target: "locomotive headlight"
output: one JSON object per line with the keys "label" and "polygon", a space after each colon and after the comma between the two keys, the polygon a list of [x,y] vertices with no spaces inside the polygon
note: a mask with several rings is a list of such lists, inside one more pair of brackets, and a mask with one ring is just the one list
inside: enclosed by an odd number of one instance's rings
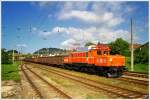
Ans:
{"label": "locomotive headlight", "polygon": [[112,58],[110,58],[109,61],[112,62]]}

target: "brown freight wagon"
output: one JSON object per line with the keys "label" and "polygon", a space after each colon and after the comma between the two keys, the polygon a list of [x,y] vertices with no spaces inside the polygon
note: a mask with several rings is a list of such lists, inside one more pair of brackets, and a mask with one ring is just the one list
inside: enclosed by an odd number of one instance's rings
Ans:
{"label": "brown freight wagon", "polygon": [[63,65],[64,61],[64,57],[66,56],[53,56],[49,57],[44,57],[30,58],[24,60],[27,61],[31,62],[44,64],[49,65]]}

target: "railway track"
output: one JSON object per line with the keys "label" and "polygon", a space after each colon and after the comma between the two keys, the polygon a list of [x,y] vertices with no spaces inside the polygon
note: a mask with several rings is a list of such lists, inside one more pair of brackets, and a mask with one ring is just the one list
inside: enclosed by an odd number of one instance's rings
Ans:
{"label": "railway track", "polygon": [[125,75],[130,76],[143,78],[148,78],[148,74],[135,72],[124,72]]}
{"label": "railway track", "polygon": [[148,96],[149,95],[139,92],[130,90],[122,88],[115,86],[110,85],[100,82],[93,80],[83,77],[74,75],[60,71],[59,71],[55,69],[50,68],[46,68],[36,67],[38,68],[52,73],[63,77],[66,78],[70,79],[83,84],[88,86],[94,88],[99,91],[100,90],[101,90],[117,95],[119,97],[131,99],[140,98],[147,98]]}
{"label": "railway track", "polygon": [[[125,81],[126,82],[130,82],[136,84],[148,86],[149,85],[149,81],[142,80],[142,81],[137,79],[126,77],[119,77],[121,78],[116,78],[116,80]],[[130,71],[129,73],[131,73]],[[134,71],[133,73],[135,73]],[[141,73],[140,72],[140,74],[141,74]],[[143,73],[142,72],[142,74],[143,74]],[[144,75],[145,75],[145,74],[144,73]]]}
{"label": "railway track", "polygon": [[21,65],[21,70],[25,76],[27,80],[30,84],[33,89],[36,93],[37,97],[41,98],[42,100],[43,96],[42,95],[36,86],[32,81],[28,75],[23,68],[23,65]]}
{"label": "railway track", "polygon": [[36,76],[46,84],[51,88],[53,88],[60,96],[64,98],[71,99],[72,97],[68,95],[53,85],[39,75],[30,69],[25,65],[24,65],[23,64],[21,68],[23,72],[27,78],[29,82],[39,96],[41,98],[45,98],[42,94],[40,90],[38,88],[34,83],[33,80],[31,80],[27,73],[23,68],[23,66],[24,66],[25,70],[26,69]]}
{"label": "railway track", "polygon": [[135,84],[143,85],[148,86],[149,85],[149,81],[147,81],[141,80],[143,81],[136,79],[124,77],[120,77],[122,78],[117,78],[117,80],[125,81],[134,83]]}

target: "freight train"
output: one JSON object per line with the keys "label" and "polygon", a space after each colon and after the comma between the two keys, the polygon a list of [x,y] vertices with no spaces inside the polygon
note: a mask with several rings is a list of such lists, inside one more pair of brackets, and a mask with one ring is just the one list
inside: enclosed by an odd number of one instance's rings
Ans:
{"label": "freight train", "polygon": [[54,65],[60,66],[67,69],[75,70],[79,71],[88,72],[96,74],[101,75],[108,77],[117,77],[121,76],[123,72],[125,69],[125,57],[121,55],[110,55],[110,50],[111,50],[108,45],[103,44],[99,44],[99,43],[94,47],[93,47],[87,51],[81,52],[71,52],[69,55],[65,56],[60,56],[44,57],[30,58],[26,58],[25,61],[26,61],[43,64],[55,66]]}

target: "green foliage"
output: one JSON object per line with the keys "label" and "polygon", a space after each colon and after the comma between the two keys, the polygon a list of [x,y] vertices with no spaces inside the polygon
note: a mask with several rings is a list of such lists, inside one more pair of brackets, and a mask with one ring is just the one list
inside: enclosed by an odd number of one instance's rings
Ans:
{"label": "green foliage", "polygon": [[[13,50],[8,50],[7,53],[12,54],[13,52]],[[14,53],[18,53],[18,51],[16,50],[14,50]]]}
{"label": "green foliage", "polygon": [[67,51],[62,49],[56,48],[43,48],[33,53],[34,54],[39,54],[37,53],[42,54],[50,54],[48,53],[52,54],[59,53],[63,53]]}
{"label": "green foliage", "polygon": [[149,60],[149,43],[147,43],[143,45],[138,48],[134,51],[134,59],[135,63],[139,63],[148,64]]}
{"label": "green foliage", "polygon": [[15,64],[2,64],[2,80],[14,80],[18,81],[20,79],[19,74],[18,65],[19,67],[20,62],[16,62]]}
{"label": "green foliage", "polygon": [[[134,71],[137,72],[141,72],[148,73],[149,69],[148,70],[149,66],[148,64],[139,64],[135,63],[134,66]],[[130,57],[126,57],[126,62],[125,66],[127,67],[130,72],[131,70],[131,58]]]}
{"label": "green foliage", "polygon": [[1,49],[2,57],[2,64],[8,64],[12,63],[12,59],[11,61],[12,56],[10,55],[9,54],[6,50],[7,49],[2,48],[4,49]]}
{"label": "green foliage", "polygon": [[85,47],[92,45],[93,45],[95,44],[91,42],[87,42],[85,45]]}
{"label": "green foliage", "polygon": [[31,58],[32,56],[33,55],[29,53],[24,56],[27,58]]}
{"label": "green foliage", "polygon": [[111,52],[109,53],[114,54],[120,54],[125,56],[129,56],[130,54],[129,47],[129,43],[121,38],[116,39],[113,43],[112,41],[109,45],[111,49]]}

